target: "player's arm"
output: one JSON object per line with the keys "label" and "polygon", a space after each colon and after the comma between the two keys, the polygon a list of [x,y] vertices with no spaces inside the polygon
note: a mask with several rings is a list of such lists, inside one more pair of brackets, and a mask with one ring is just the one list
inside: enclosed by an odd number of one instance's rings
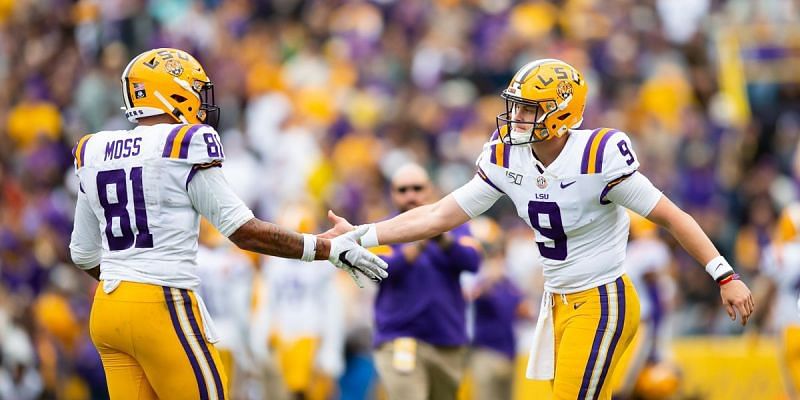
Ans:
{"label": "player's arm", "polygon": [[666,197],[662,195],[655,207],[646,217],[667,229],[690,255],[706,267],[706,271],[720,284],[721,297],[732,320],[736,318],[735,308],[741,316],[742,325],[746,324],[754,309],[754,303],[750,291],[746,285],[740,281],[730,265],[720,254],[711,241],[692,217],[678,207]]}
{"label": "player's arm", "polygon": [[279,257],[301,259],[305,261],[320,260],[328,260],[336,266],[348,271],[358,283],[354,270],[357,270],[369,278],[378,281],[386,276],[386,264],[376,256],[357,245],[356,241],[367,230],[352,232],[349,236],[330,240],[307,234],[301,234],[255,218],[252,212],[232,191],[218,165],[211,165],[207,167],[196,166],[192,178],[187,184],[188,193],[194,208],[235,244],[242,249]]}
{"label": "player's arm", "polygon": [[[188,186],[188,192],[194,208],[210,221],[221,233],[242,249],[268,255],[286,258],[298,259],[303,258],[304,238],[301,234],[255,218],[251,210],[233,193],[224,177],[220,168],[194,166],[197,170]],[[317,238],[314,259],[319,260],[326,260],[330,252],[330,242]]]}
{"label": "player's arm", "polygon": [[707,272],[719,283],[722,300],[730,317],[735,320],[737,309],[742,318],[741,320],[744,325],[753,311],[754,305],[750,291],[745,284],[740,281],[730,265],[720,254],[711,241],[693,218],[678,207],[658,190],[646,177],[637,171],[639,163],[628,136],[622,132],[616,132],[607,143],[612,144],[604,147],[602,174],[607,185],[601,197],[601,202],[608,200],[632,210],[667,229],[688,253],[706,268]]}
{"label": "player's arm", "polygon": [[754,305],[750,292],[746,285],[740,281],[730,265],[720,254],[711,241],[693,218],[678,207],[658,190],[644,175],[636,171],[639,164],[626,135],[619,133],[618,146],[606,148],[604,170],[607,186],[600,201],[610,201],[625,207],[666,228],[688,253],[700,263],[706,266],[706,271],[720,284],[721,296],[730,317],[735,320],[736,316],[735,308],[742,317],[741,321],[744,325],[753,311]]}
{"label": "player's arm", "polygon": [[99,281],[100,270],[99,266],[101,259],[101,233],[99,229],[99,223],[95,215],[92,211],[85,193],[81,190],[78,194],[75,213],[74,224],[69,247],[70,251],[70,255],[73,263],[92,277]]}
{"label": "player's arm", "polygon": [[[504,194],[476,176],[468,183],[434,203],[412,209],[387,220],[367,225],[369,229],[361,239],[361,243],[366,247],[372,247],[384,244],[403,243],[430,238],[450,230],[481,214],[490,208]],[[334,225],[332,229],[326,232],[322,237],[333,237],[353,230],[354,228],[349,222],[330,211],[329,218]]]}

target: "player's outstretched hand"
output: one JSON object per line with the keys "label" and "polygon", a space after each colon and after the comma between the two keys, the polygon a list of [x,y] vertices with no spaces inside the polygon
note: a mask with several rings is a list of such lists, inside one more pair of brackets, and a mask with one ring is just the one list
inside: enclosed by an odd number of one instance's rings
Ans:
{"label": "player's outstretched hand", "polygon": [[737,312],[740,316],[742,325],[746,325],[748,320],[755,309],[755,305],[749,288],[740,280],[734,280],[720,287],[721,300],[724,306],[731,319],[735,321]]}
{"label": "player's outstretched hand", "polygon": [[327,216],[329,220],[335,226],[322,234],[317,236],[327,239],[332,239],[346,233],[353,231],[356,228],[351,224],[344,218],[338,216],[331,210],[329,210]]}
{"label": "player's outstretched hand", "polygon": [[331,241],[330,255],[328,260],[338,268],[342,269],[348,272],[359,287],[363,287],[355,271],[357,271],[365,276],[375,282],[379,282],[388,276],[387,269],[387,263],[374,254],[362,247],[358,243],[358,239],[366,233],[368,226],[364,225],[347,233],[334,237]]}

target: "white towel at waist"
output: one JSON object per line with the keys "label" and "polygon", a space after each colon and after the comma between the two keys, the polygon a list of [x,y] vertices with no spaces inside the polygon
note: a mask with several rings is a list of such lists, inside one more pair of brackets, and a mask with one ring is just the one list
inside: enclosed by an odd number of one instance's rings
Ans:
{"label": "white towel at waist", "polygon": [[542,299],[536,327],[534,333],[526,371],[526,378],[534,380],[550,380],[554,379],[555,362],[555,350],[554,325],[552,308],[553,304],[553,295],[549,292],[545,291]]}

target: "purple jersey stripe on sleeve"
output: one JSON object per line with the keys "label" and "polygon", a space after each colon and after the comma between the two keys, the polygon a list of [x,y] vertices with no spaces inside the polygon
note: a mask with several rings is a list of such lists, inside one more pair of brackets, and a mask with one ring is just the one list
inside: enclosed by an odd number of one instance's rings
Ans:
{"label": "purple jersey stripe on sleeve", "polygon": [[581,174],[588,174],[588,163],[590,155],[592,143],[597,135],[601,130],[600,128],[593,130],[587,142],[583,153],[581,165]]}
{"label": "purple jersey stripe on sleeve", "polygon": [[624,175],[608,183],[601,192],[599,200],[601,205],[606,205],[611,203],[611,201],[607,200],[606,197],[610,190],[623,181],[635,173],[636,171]]}
{"label": "purple jersey stripe on sleeve", "polygon": [[609,130],[601,139],[598,148],[595,163],[595,173],[602,173],[602,167],[604,151],[605,146],[608,141],[614,134],[618,132],[618,130]]}
{"label": "purple jersey stripe on sleeve", "polygon": [[184,125],[176,125],[169,134],[166,141],[164,149],[162,153],[162,157],[170,157],[171,151],[172,151],[173,143],[177,135],[180,130]]}
{"label": "purple jersey stripe on sleeve", "polygon": [[491,181],[482,169],[479,168],[476,174],[485,182],[499,192],[505,194],[500,188],[491,182]]}
{"label": "purple jersey stripe on sleeve", "polygon": [[205,125],[195,125],[188,129],[188,130],[182,139],[179,156],[180,159],[184,159],[188,158],[188,153],[192,137],[195,132]]}
{"label": "purple jersey stripe on sleeve", "polygon": [[510,145],[504,145],[503,152],[504,156],[503,157],[503,167],[508,168],[509,168],[510,162],[510,151],[512,146]]}
{"label": "purple jersey stripe on sleeve", "polygon": [[490,162],[493,164],[497,165],[497,158],[496,154],[497,154],[496,150],[497,144],[494,144],[490,146]]}
{"label": "purple jersey stripe on sleeve", "polygon": [[222,167],[222,163],[218,161],[209,164],[201,165],[194,165],[190,171],[187,177],[185,187],[188,192],[188,185],[199,170],[206,169],[214,167]]}
{"label": "purple jersey stripe on sleeve", "polygon": [[191,181],[199,169],[195,166],[190,170],[190,171],[187,177],[185,187],[188,192],[188,186]]}

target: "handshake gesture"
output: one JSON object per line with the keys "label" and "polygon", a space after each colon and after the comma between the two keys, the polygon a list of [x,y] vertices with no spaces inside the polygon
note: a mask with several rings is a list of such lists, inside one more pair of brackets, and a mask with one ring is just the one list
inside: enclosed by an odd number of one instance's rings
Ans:
{"label": "handshake gesture", "polygon": [[[343,218],[335,217],[342,221],[336,221],[336,226],[318,237],[330,239],[330,252],[328,260],[335,266],[348,272],[359,287],[363,287],[356,272],[362,274],[374,282],[379,282],[388,276],[387,270],[388,264],[359,244],[359,239],[367,232],[368,226],[361,226],[355,229]],[[329,211],[329,218],[334,219],[330,216],[335,215]]]}

